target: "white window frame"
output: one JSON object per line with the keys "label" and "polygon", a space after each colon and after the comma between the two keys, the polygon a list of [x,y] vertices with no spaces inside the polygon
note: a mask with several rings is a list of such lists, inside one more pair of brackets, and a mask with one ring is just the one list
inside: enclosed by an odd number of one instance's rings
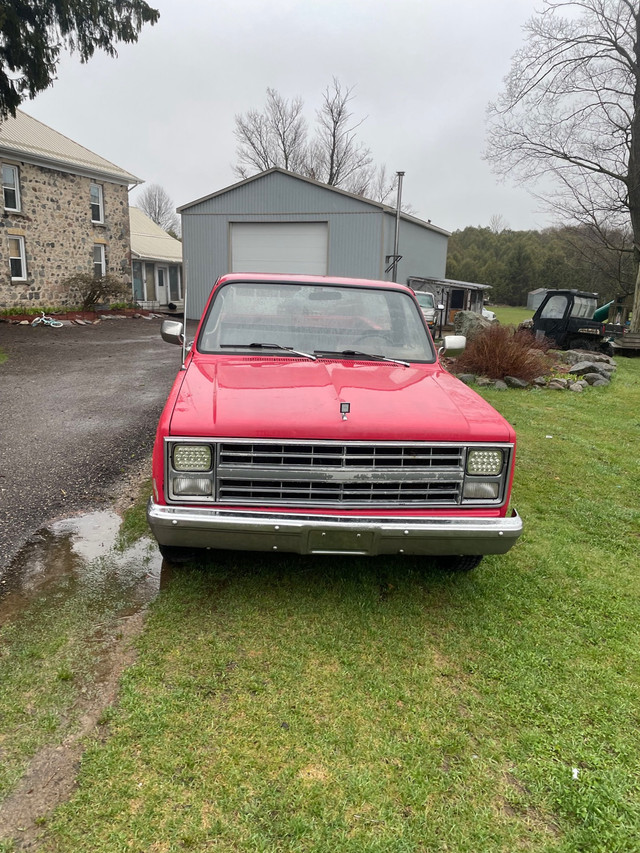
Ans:
{"label": "white window frame", "polygon": [[[11,280],[14,281],[23,281],[27,280],[26,252],[25,243],[25,237],[18,235],[8,235],[8,240],[18,240],[20,256],[12,255],[9,248],[9,261]],[[22,274],[19,276],[14,276],[11,265],[11,261],[19,258],[21,265],[21,270]]]}
{"label": "white window frame", "polygon": [[[104,202],[103,189],[102,185],[98,184],[92,182],[90,186],[90,199],[91,221],[95,224],[104,224]],[[99,218],[94,220],[94,214],[93,210],[94,204],[91,191],[96,188],[98,192],[98,199],[97,205],[99,208]]]}
{"label": "white window frame", "polygon": [[[12,185],[5,182],[3,174],[2,178],[3,198],[4,209],[7,211],[20,212],[21,210],[20,181],[19,168],[13,164],[2,163],[2,170],[12,170],[14,177],[14,184]],[[14,191],[16,199],[16,205],[13,207],[6,205],[6,190],[8,189]]]}
{"label": "white window frame", "polygon": [[[106,276],[106,260],[105,245],[96,242],[93,246],[93,270],[95,278],[100,278]],[[100,265],[101,274],[96,276],[98,264]],[[99,260],[96,259],[96,249],[99,249]]]}

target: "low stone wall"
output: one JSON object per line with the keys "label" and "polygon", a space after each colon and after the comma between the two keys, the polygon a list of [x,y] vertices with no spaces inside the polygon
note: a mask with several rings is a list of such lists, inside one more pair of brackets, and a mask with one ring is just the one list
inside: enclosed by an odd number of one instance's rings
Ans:
{"label": "low stone wall", "polygon": [[615,360],[604,354],[581,350],[571,350],[564,352],[556,351],[552,354],[556,357],[556,364],[553,371],[547,376],[539,376],[530,383],[515,377],[505,376],[503,380],[495,380],[474,374],[456,374],[457,378],[469,385],[476,385],[480,387],[491,387],[496,390],[508,390],[508,388],[544,388],[561,391],[566,390],[579,393],[590,387],[600,387],[609,385],[616,366]]}

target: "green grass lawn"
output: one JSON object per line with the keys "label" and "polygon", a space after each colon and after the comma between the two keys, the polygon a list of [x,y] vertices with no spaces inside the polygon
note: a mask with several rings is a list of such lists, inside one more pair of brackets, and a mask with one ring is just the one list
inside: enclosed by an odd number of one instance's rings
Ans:
{"label": "green grass lawn", "polygon": [[486,396],[516,427],[519,439],[513,502],[525,519],[525,534],[509,555],[488,558],[470,575],[445,575],[424,560],[320,558],[226,553],[206,565],[177,570],[154,604],[139,643],[138,661],[124,676],[119,704],[110,714],[109,727],[89,743],[80,768],[77,792],[44,826],[43,851],[125,851],[287,851],[392,853],[554,851],[637,851],[640,847],[640,646],[639,511],[640,361],[622,360],[613,385],[578,394],[547,391],[486,391]]}
{"label": "green grass lawn", "polygon": [[503,305],[491,305],[490,308],[496,315],[499,322],[504,325],[517,325],[522,322],[531,318],[534,312],[524,307],[518,307]]}

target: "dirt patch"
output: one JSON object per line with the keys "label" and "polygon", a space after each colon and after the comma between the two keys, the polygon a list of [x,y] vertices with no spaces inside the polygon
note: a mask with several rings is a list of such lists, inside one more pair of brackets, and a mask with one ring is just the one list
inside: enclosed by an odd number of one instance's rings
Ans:
{"label": "dirt patch", "polygon": [[121,619],[121,626],[116,640],[100,662],[100,673],[92,698],[79,698],[74,710],[80,715],[77,730],[56,747],[47,747],[34,756],[27,771],[17,789],[0,806],[0,839],[13,839],[18,850],[33,849],[38,837],[43,831],[41,824],[43,818],[58,805],[69,797],[75,786],[76,775],[83,749],[83,740],[95,731],[104,710],[116,700],[121,674],[136,660],[133,642],[140,632],[144,621],[144,611]]}
{"label": "dirt patch", "polygon": [[[120,679],[124,671],[134,663],[136,655],[134,644],[143,627],[147,607],[143,607],[135,613],[121,616],[109,634],[103,638],[102,650],[95,664],[93,680],[82,692],[69,712],[77,721],[72,732],[58,745],[45,747],[33,756],[26,772],[15,790],[0,806],[0,840],[13,839],[17,850],[35,850],[39,839],[45,831],[43,823],[48,814],[72,794],[81,757],[88,737],[105,735],[107,730],[100,725],[104,711],[117,701]],[[139,497],[142,485],[150,474],[150,456],[134,464],[120,479],[113,490],[113,510],[120,516]]]}

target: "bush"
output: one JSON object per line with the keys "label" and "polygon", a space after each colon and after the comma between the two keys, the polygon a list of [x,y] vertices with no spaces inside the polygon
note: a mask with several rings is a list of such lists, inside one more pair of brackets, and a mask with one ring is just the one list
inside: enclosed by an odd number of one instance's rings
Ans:
{"label": "bush", "polygon": [[79,273],[65,279],[62,283],[71,297],[79,303],[82,310],[91,310],[99,303],[122,299],[130,295],[130,287],[128,283],[110,274],[97,278],[89,274]]}
{"label": "bush", "polygon": [[549,364],[546,354],[549,345],[549,341],[538,341],[529,331],[517,330],[513,327],[495,324],[479,333],[468,345],[456,362],[456,373],[474,373],[486,376],[492,379],[503,379],[506,375],[529,381],[549,371]]}

